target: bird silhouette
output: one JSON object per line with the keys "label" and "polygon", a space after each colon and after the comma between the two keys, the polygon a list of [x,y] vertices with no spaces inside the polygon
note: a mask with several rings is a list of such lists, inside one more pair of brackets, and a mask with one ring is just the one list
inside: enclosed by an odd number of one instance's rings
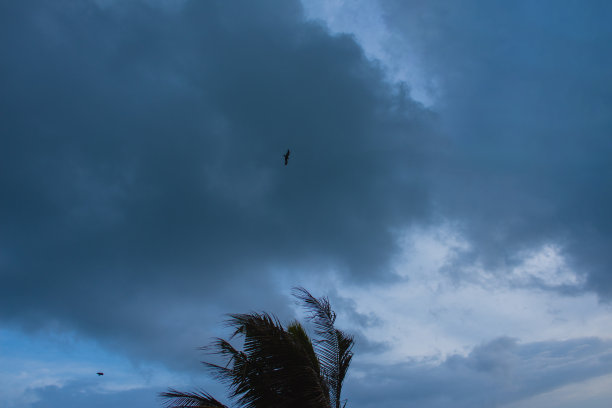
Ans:
{"label": "bird silhouette", "polygon": [[102,372],[99,372],[95,373],[99,376],[101,376],[105,374]]}
{"label": "bird silhouette", "polygon": [[288,164],[288,160],[290,155],[290,150],[288,149],[286,153],[283,155],[284,159],[284,162],[285,166]]}

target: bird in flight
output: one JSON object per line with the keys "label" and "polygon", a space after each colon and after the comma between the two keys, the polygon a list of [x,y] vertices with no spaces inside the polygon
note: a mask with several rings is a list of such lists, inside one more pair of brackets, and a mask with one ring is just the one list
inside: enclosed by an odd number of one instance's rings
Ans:
{"label": "bird in flight", "polygon": [[99,376],[101,376],[105,374],[102,372],[99,372],[95,373]]}
{"label": "bird in flight", "polygon": [[285,167],[288,163],[288,161],[290,154],[290,150],[288,149],[286,153],[283,155],[284,159]]}

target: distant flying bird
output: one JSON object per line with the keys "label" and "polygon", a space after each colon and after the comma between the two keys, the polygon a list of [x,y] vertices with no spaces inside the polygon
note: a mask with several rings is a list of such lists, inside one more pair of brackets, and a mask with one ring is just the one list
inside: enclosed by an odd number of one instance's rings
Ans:
{"label": "distant flying bird", "polygon": [[285,166],[286,165],[288,164],[288,160],[290,155],[290,150],[288,149],[286,153],[283,155],[284,159]]}
{"label": "distant flying bird", "polygon": [[102,372],[99,372],[95,373],[99,376],[101,376],[105,374]]}

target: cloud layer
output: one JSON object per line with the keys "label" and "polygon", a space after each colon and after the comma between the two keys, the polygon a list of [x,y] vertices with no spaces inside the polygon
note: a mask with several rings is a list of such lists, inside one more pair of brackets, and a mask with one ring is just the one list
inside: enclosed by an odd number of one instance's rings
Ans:
{"label": "cloud layer", "polygon": [[[612,32],[606,21],[612,10],[607,2],[539,2],[519,1],[512,4],[483,4],[477,1],[421,3],[382,1],[390,32],[395,35],[389,52],[406,61],[413,56],[437,95],[436,110],[448,144],[440,148],[435,167],[435,203],[444,217],[458,224],[472,244],[464,259],[467,264],[480,262],[490,269],[511,267],[521,260],[524,251],[550,244],[561,247],[573,269],[587,278],[586,286],[608,300],[612,294],[612,260],[609,249],[612,244],[612,191],[609,186],[612,176],[611,153],[612,81],[609,75],[612,59],[607,51]],[[400,55],[404,44],[413,51],[414,56]]]}
{"label": "cloud layer", "polygon": [[[502,337],[476,347],[466,356],[453,355],[440,364],[432,364],[426,361],[406,363],[384,366],[358,366],[355,370],[369,373],[365,378],[351,378],[350,393],[363,407],[378,406],[383,394],[387,404],[398,407],[412,404],[424,407],[483,407],[500,406],[526,399],[532,396],[557,389],[567,384],[584,381],[612,373],[612,343],[590,338],[577,339],[569,341],[520,344],[513,339]],[[608,389],[604,387],[597,391],[604,394]]]}
{"label": "cloud layer", "polygon": [[[0,318],[36,328],[51,321],[121,342],[148,343],[168,330],[180,333],[192,318],[261,306],[274,311],[287,300],[268,291],[268,272],[282,270],[289,274],[334,270],[358,280],[384,280],[391,276],[387,267],[396,247],[396,231],[427,212],[426,186],[420,178],[430,137],[428,113],[385,82],[382,71],[368,61],[350,36],[330,36],[321,26],[305,22],[297,2],[229,5],[210,2],[188,2],[177,11],[143,2],[116,3],[104,8],[90,2],[31,2],[3,3],[1,49],[6,58],[0,73],[3,118],[0,180],[5,198],[0,211],[2,224]],[[289,166],[283,166],[282,155],[290,147],[292,151]],[[157,353],[165,346],[148,344]],[[198,313],[202,305],[213,310]]]}
{"label": "cloud layer", "polygon": [[[365,406],[381,399],[372,389],[384,390],[389,405],[405,406],[405,397],[421,401],[426,406],[445,406],[451,398],[464,406],[488,406],[519,401],[570,384],[610,374],[610,341],[596,338],[519,340],[486,337],[431,364],[403,361],[374,363],[376,358],[392,351],[388,317],[430,328],[443,320],[405,317],[413,310],[386,310],[379,305],[395,299],[372,300],[373,293],[421,296],[419,290],[435,292],[452,281],[459,288],[465,282],[476,293],[503,293],[518,303],[525,292],[561,297],[596,293],[604,302],[612,299],[612,189],[612,141],[612,58],[608,50],[612,35],[608,22],[612,9],[606,2],[515,2],[511,5],[383,0],[366,10],[384,13],[380,18],[356,19],[384,26],[387,35],[374,45],[384,58],[375,62],[363,50],[375,30],[367,26],[361,35],[332,34],[322,23],[307,20],[298,1],[248,2],[183,1],[171,7],[163,1],[28,1],[0,2],[0,135],[0,327],[16,328],[36,338],[47,330],[95,339],[105,348],[137,359],[160,361],[179,372],[192,372],[201,356],[194,350],[216,334],[223,313],[269,310],[288,320],[294,316],[287,290],[297,283],[329,293],[359,336],[366,359],[357,362],[352,391]],[[89,383],[78,380],[34,387],[45,398],[64,405],[66,394],[78,389],[95,394]],[[419,92],[429,92],[427,107],[411,98],[411,83],[396,83],[390,68],[405,64],[420,75]],[[479,315],[492,319],[513,311],[500,307]],[[402,261],[429,252],[426,266]],[[451,235],[428,247],[431,231]],[[281,157],[288,147],[293,152],[286,167]],[[122,396],[138,400],[141,391],[131,390]],[[489,301],[467,303],[476,308],[496,303]],[[604,307],[591,314],[606,321]],[[455,299],[438,297],[452,310]],[[535,305],[560,304],[543,297]],[[413,239],[412,247],[403,246],[406,235]],[[591,298],[579,304],[595,309]]]}

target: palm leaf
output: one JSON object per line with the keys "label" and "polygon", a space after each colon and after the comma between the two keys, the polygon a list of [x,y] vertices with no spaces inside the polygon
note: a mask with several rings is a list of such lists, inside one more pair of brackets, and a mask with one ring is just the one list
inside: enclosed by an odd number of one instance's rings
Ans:
{"label": "palm leaf", "polygon": [[330,407],[328,386],[321,376],[319,364],[311,342],[302,326],[293,322],[286,330],[275,316],[264,313],[230,315],[228,324],[234,328],[233,338],[239,335],[244,337],[243,351],[239,352],[225,340],[217,340],[213,345],[217,354],[230,358],[226,366],[209,363],[205,363],[218,379],[226,383],[230,390],[230,396],[238,401],[243,406],[248,408],[317,407]]}
{"label": "palm leaf", "polygon": [[338,388],[338,398],[337,407],[339,407],[340,401],[339,403],[342,386],[352,359],[353,355],[352,349],[354,344],[354,337],[336,329],[336,334],[338,339],[339,353]]}
{"label": "palm leaf", "polygon": [[[244,340],[240,348],[236,348],[227,340],[219,338],[203,349],[220,356],[223,362],[218,364],[203,362],[216,378],[228,385],[229,396],[242,408],[340,408],[340,397],[342,384],[352,357],[353,338],[334,328],[335,316],[327,298],[316,299],[304,289],[298,287],[294,293],[300,298],[311,313],[309,317],[313,322],[318,339],[313,343],[303,326],[296,321],[291,323],[285,328],[275,316],[266,313],[230,314],[227,323],[233,330],[230,340],[238,338]],[[205,392],[184,393],[171,389],[162,395],[166,408],[186,408],[191,407],[228,408]]]}
{"label": "palm leaf", "polygon": [[329,386],[330,398],[333,402],[335,408],[340,408],[341,390],[344,379],[352,358],[352,349],[354,342],[353,337],[345,334],[334,327],[336,315],[331,308],[330,302],[326,297],[316,298],[310,294],[307,290],[301,287],[295,287],[293,291],[294,296],[301,300],[304,306],[309,312],[308,318],[315,324],[315,333],[320,337],[316,343],[316,349],[321,365],[322,374],[328,382]]}
{"label": "palm leaf", "polygon": [[178,391],[171,388],[168,392],[161,393],[160,396],[165,399],[164,404],[165,408],[190,408],[194,407],[201,408],[228,408],[227,406],[218,401],[209,394],[205,392],[199,392],[187,393]]}

